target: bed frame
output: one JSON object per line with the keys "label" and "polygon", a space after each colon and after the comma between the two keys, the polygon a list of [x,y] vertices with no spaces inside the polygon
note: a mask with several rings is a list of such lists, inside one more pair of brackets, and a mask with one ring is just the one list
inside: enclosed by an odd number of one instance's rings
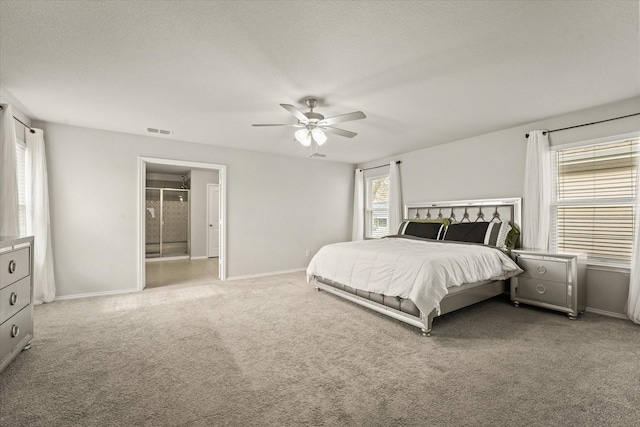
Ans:
{"label": "bed frame", "polygon": [[[450,288],[449,292],[440,303],[441,314],[437,315],[435,309],[430,313],[426,314],[421,312],[410,300],[357,290],[346,285],[334,282],[325,278],[315,277],[316,290],[322,290],[366,307],[380,313],[421,329],[423,336],[431,336],[433,319],[437,317],[505,293],[508,289],[508,281],[486,281],[464,285],[454,288]],[[404,206],[404,218],[409,219],[426,219],[447,218],[458,222],[491,221],[504,221],[521,226],[521,198],[507,198],[503,199],[489,199],[458,201],[411,203]]]}

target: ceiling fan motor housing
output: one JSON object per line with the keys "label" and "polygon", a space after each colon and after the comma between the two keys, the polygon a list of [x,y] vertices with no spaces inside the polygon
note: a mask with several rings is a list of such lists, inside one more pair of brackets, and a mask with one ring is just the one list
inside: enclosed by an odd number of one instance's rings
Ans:
{"label": "ceiling fan motor housing", "polygon": [[324,119],[324,115],[320,114],[312,111],[310,112],[303,113],[307,118],[310,122],[317,122]]}
{"label": "ceiling fan motor housing", "polygon": [[[324,119],[324,117],[322,114],[316,113],[313,110],[316,106],[318,102],[317,99],[313,98],[306,98],[305,103],[310,110],[310,111],[306,113],[302,113],[303,115],[307,117],[308,121],[312,123],[316,123]],[[300,123],[303,124],[305,123]]]}

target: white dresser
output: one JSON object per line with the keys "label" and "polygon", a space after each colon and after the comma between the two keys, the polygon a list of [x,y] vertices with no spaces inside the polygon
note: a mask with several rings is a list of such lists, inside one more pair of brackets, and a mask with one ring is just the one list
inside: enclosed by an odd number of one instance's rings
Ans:
{"label": "white dresser", "polygon": [[33,237],[12,237],[0,236],[0,372],[24,349],[29,348],[33,337],[33,283],[32,279],[33,261],[32,255],[33,245]]}

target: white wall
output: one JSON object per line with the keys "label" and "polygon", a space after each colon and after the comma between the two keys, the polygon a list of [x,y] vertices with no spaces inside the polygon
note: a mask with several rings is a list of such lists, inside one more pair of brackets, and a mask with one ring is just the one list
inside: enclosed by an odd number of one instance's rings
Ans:
{"label": "white wall", "polygon": [[[392,160],[401,160],[401,176],[403,192],[403,203],[418,202],[508,197],[522,197],[526,148],[525,133],[537,129],[549,130],[567,127],[640,112],[640,96],[624,101],[579,111],[500,131],[395,156],[376,160],[358,165],[364,168],[385,164]],[[601,271],[589,266],[587,304],[588,308],[622,314],[628,292],[629,272]],[[640,116],[551,133],[550,142],[553,146],[633,132],[640,130]]]}
{"label": "white wall", "polygon": [[190,205],[191,209],[191,231],[190,246],[191,250],[190,254],[192,258],[203,257],[207,257],[207,241],[206,237],[208,232],[207,207],[207,183],[216,184],[219,182],[219,175],[218,171],[191,170],[191,177]]}
{"label": "white wall", "polygon": [[[21,104],[22,103],[3,87],[0,86],[0,104],[11,104],[12,110],[13,115],[27,125],[31,126],[31,121],[29,111]],[[22,132],[22,127],[19,131]]]}
{"label": "white wall", "polygon": [[44,130],[48,161],[52,230],[58,296],[127,290],[136,288],[138,275],[137,250],[138,160],[139,156],[221,164],[228,165],[227,232],[227,265],[229,277],[304,268],[310,259],[304,255],[307,248],[313,254],[324,244],[349,239],[350,233],[353,165],[312,159],[296,158],[175,141],[159,137],[146,137],[40,122],[35,124]]}

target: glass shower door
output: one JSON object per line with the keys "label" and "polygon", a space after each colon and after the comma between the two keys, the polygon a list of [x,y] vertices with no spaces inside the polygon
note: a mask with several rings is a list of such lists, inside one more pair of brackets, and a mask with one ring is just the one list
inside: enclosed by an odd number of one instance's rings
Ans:
{"label": "glass shower door", "polygon": [[189,255],[189,190],[167,189],[163,189],[162,218],[162,256],[164,257]]}
{"label": "glass shower door", "polygon": [[161,236],[162,232],[161,217],[161,189],[146,189],[145,216],[146,216],[145,225],[145,250],[146,258],[153,258],[161,256]]}

